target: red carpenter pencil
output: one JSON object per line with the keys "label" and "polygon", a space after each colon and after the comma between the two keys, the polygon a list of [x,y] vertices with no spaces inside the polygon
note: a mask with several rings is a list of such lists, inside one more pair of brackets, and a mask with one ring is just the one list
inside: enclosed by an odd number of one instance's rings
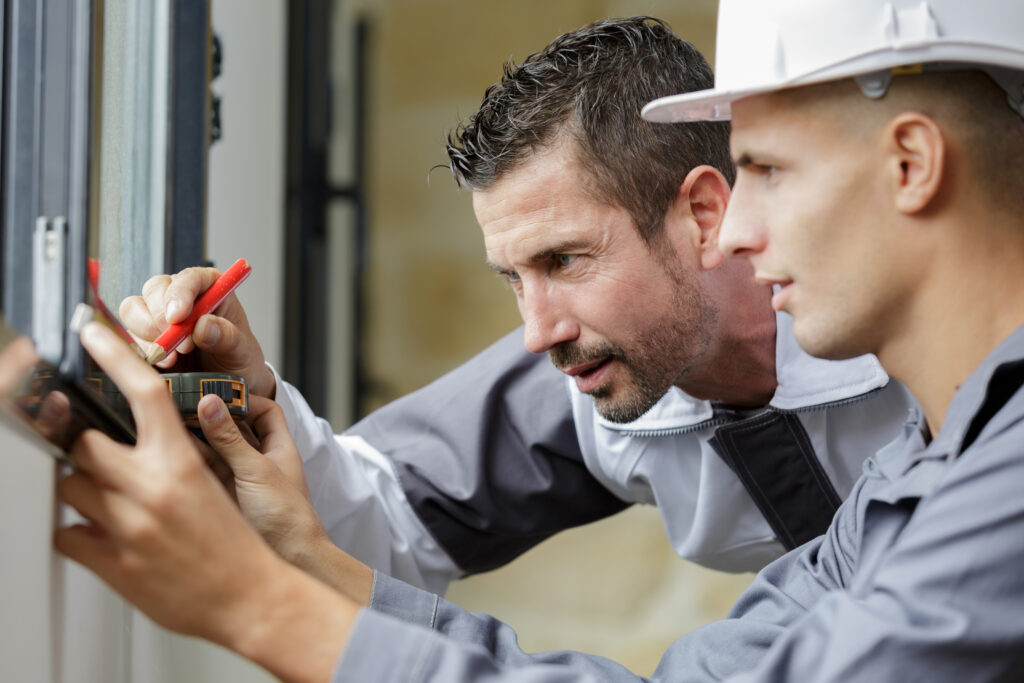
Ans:
{"label": "red carpenter pencil", "polygon": [[202,316],[215,310],[251,273],[251,268],[246,259],[239,259],[220,275],[208,289],[195,300],[191,313],[184,321],[169,326],[154,342],[158,345],[147,356],[146,360],[151,364],[156,363],[163,359],[192,333],[198,320]]}

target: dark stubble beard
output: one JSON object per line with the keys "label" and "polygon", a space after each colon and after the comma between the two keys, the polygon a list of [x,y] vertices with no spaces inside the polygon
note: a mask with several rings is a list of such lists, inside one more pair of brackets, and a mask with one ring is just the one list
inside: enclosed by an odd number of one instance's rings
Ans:
{"label": "dark stubble beard", "polygon": [[703,360],[711,344],[718,312],[695,276],[676,264],[662,264],[672,282],[675,295],[665,316],[638,332],[628,343],[628,348],[605,339],[585,347],[570,341],[549,349],[549,357],[555,366],[563,369],[611,357],[619,362],[629,375],[626,383],[619,382],[616,392],[607,383],[587,393],[595,400],[595,407],[601,416],[614,423],[627,423],[636,420],[653,407],[672,386],[680,381]]}

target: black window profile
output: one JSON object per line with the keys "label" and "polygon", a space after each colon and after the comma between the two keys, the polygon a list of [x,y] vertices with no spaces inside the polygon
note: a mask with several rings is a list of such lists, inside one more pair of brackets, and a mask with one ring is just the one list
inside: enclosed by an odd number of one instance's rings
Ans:
{"label": "black window profile", "polygon": [[[172,0],[168,3],[137,3],[133,0],[2,0],[3,77],[0,260],[0,309],[9,325],[33,337],[45,358],[52,361],[71,354],[63,369],[80,365],[80,351],[66,329],[75,305],[86,298],[86,256],[102,257],[103,280],[118,286],[105,288],[104,298],[114,310],[121,296],[136,291],[153,270],[172,272],[205,262],[206,167],[210,132],[210,0]],[[108,130],[110,112],[120,115],[103,96],[112,88],[140,112],[124,130]],[[157,166],[143,167],[145,177],[111,174],[137,162],[138,139],[159,140],[158,147],[146,150]],[[105,66],[128,64],[138,72],[115,83],[104,70]],[[150,51],[140,63],[138,50],[153,50],[158,36],[166,36],[166,66]],[[110,197],[124,202],[124,213],[103,214]],[[166,115],[149,100],[157,91],[169,103]],[[152,244],[158,262],[147,261],[138,244]],[[156,214],[136,215],[155,206]],[[158,128],[163,136],[145,137]],[[155,185],[161,192],[145,195]]]}
{"label": "black window profile", "polygon": [[3,312],[9,323],[21,331],[47,340],[40,353],[66,371],[80,366],[80,347],[70,339],[67,324],[75,303],[84,300],[88,241],[89,191],[90,70],[93,5],[89,0],[6,0],[4,8],[5,33],[3,139]]}

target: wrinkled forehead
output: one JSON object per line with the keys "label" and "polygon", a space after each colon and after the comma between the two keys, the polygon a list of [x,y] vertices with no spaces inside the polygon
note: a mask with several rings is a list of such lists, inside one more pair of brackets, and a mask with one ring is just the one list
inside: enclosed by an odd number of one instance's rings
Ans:
{"label": "wrinkled forehead", "polygon": [[508,266],[514,263],[534,261],[555,253],[589,251],[597,244],[632,235],[635,231],[631,216],[625,209],[595,199],[572,164],[566,166],[558,155],[537,159],[485,190],[474,191],[473,197],[474,209],[482,230],[488,259],[497,264]]}
{"label": "wrinkled forehead", "polygon": [[562,136],[550,143],[537,148],[499,176],[488,187],[474,190],[473,195],[474,208],[481,222],[492,219],[511,210],[530,213],[544,210],[561,198],[581,201],[587,198],[597,201],[594,178],[585,168],[580,156],[579,147],[571,137]]}

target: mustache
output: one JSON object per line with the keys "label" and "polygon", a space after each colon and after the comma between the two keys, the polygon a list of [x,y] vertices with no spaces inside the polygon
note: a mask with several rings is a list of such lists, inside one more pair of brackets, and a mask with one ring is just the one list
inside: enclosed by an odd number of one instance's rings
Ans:
{"label": "mustache", "polygon": [[603,341],[586,346],[573,342],[565,342],[551,348],[548,352],[549,358],[556,368],[563,370],[609,357],[624,358],[624,353],[620,347],[608,341]]}

